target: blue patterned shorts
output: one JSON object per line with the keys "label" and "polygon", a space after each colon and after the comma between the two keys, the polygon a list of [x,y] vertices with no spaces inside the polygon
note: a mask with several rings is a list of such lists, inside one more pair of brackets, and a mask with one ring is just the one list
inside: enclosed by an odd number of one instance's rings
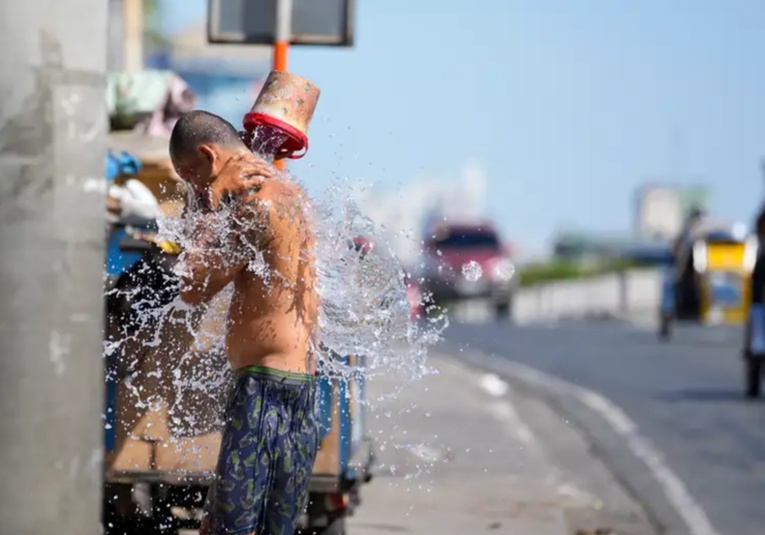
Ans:
{"label": "blue patterned shorts", "polygon": [[319,435],[317,412],[318,397],[318,384],[314,376],[290,373],[263,367],[250,367],[237,371],[236,383],[226,408],[226,422],[217,467],[216,478],[208,493],[205,511],[212,535],[237,535],[255,532],[259,535],[293,535],[300,516],[306,508],[309,482],[318,447]]}

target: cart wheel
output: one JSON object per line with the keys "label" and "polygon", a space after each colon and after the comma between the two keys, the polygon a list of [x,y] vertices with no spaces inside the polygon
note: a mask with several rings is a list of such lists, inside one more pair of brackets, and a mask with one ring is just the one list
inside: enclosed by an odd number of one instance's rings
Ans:
{"label": "cart wheel", "polygon": [[760,396],[761,388],[761,361],[753,358],[747,358],[745,364],[746,398],[756,398]]}
{"label": "cart wheel", "polygon": [[659,335],[659,339],[663,341],[669,340],[671,333],[671,319],[665,315],[660,316]]}
{"label": "cart wheel", "polygon": [[509,318],[511,314],[511,304],[510,300],[503,302],[499,302],[495,304],[495,320],[501,320]]}

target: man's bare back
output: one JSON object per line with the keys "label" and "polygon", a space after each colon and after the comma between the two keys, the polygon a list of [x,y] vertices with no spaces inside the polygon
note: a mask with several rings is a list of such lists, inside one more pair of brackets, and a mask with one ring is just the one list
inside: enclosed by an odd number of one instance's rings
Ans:
{"label": "man's bare back", "polygon": [[[209,186],[210,214],[203,215],[193,232],[198,236],[199,245],[183,255],[188,275],[182,278],[182,299],[193,304],[207,302],[227,284],[233,281],[234,289],[227,321],[227,351],[232,368],[238,369],[249,366],[262,366],[290,372],[311,373],[315,371],[311,348],[312,333],[316,323],[318,306],[313,259],[314,236],[308,218],[307,199],[301,188],[281,175],[275,167],[251,153],[241,153],[231,157]],[[221,209],[229,221],[228,236],[221,239],[221,232],[212,225],[219,224]]]}

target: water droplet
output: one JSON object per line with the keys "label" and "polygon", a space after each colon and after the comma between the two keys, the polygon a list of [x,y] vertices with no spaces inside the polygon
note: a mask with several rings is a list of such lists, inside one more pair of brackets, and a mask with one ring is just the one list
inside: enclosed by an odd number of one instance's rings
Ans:
{"label": "water droplet", "polygon": [[463,277],[469,281],[473,282],[477,281],[482,277],[483,273],[482,267],[477,261],[471,260],[462,266],[462,273]]}

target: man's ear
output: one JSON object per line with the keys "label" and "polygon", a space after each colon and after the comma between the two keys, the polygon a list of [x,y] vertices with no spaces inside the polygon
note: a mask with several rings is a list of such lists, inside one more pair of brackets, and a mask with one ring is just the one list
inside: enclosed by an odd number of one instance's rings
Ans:
{"label": "man's ear", "polygon": [[219,171],[220,159],[218,152],[212,145],[206,144],[200,144],[197,149],[199,154],[200,166],[204,168],[204,171],[200,175],[207,177],[210,182],[213,180]]}
{"label": "man's ear", "polygon": [[200,144],[198,147],[198,151],[203,158],[209,163],[212,168],[218,158],[217,152],[215,150],[211,145],[205,144]]}

